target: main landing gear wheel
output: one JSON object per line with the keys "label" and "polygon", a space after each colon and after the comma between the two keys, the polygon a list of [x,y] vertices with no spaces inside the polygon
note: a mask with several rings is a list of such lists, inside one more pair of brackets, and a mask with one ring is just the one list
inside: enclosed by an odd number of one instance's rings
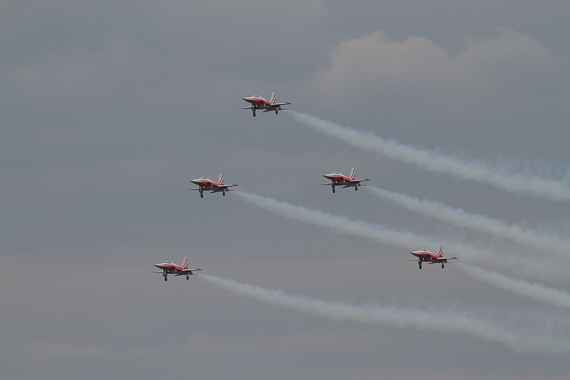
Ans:
{"label": "main landing gear wheel", "polygon": [[278,110],[275,110],[275,113],[278,114]]}
{"label": "main landing gear wheel", "polygon": [[168,275],[164,274],[164,280],[167,281],[167,276]]}
{"label": "main landing gear wheel", "polygon": [[256,117],[256,112],[254,107],[253,110],[253,117]]}
{"label": "main landing gear wheel", "polygon": [[187,274],[186,279],[189,280],[189,275],[188,276]]}
{"label": "main landing gear wheel", "polygon": [[226,194],[224,190],[223,192],[223,196],[227,195]]}
{"label": "main landing gear wheel", "polygon": [[442,262],[442,270],[444,268],[444,264]]}
{"label": "main landing gear wheel", "polygon": [[332,192],[335,193],[335,187],[333,184],[332,188]]}
{"label": "main landing gear wheel", "polygon": [[358,189],[358,186],[355,186],[355,191],[359,190]]}
{"label": "main landing gear wheel", "polygon": [[202,197],[203,199],[203,189],[200,189],[199,193],[200,192],[201,199]]}
{"label": "main landing gear wheel", "polygon": [[420,271],[422,268],[422,262],[420,261],[418,262],[419,266]]}

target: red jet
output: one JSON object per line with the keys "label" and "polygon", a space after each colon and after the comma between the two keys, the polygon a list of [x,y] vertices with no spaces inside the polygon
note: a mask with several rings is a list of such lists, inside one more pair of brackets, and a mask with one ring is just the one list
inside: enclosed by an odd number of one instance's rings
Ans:
{"label": "red jet", "polygon": [[354,187],[357,191],[359,186],[366,186],[361,184],[361,182],[370,181],[370,179],[358,179],[358,181],[355,177],[355,171],[353,167],[351,171],[350,177],[347,177],[341,173],[335,171],[331,173],[322,175],[333,182],[322,184],[320,185],[331,185],[333,193],[335,193],[335,186],[338,185],[342,186],[343,188]]}
{"label": "red jet", "polygon": [[210,179],[206,177],[201,177],[197,179],[189,180],[193,183],[199,186],[199,188],[193,188],[187,190],[198,190],[202,199],[204,190],[210,191],[211,193],[222,192],[224,197],[226,192],[233,191],[228,188],[238,186],[237,184],[229,185],[224,185],[223,176],[221,172],[219,177],[218,182],[215,182]]}
{"label": "red jet", "polygon": [[274,110],[277,115],[279,110],[287,110],[280,106],[292,104],[288,102],[280,103],[276,103],[276,96],[274,91],[270,100],[268,101],[258,95],[254,95],[250,97],[246,97],[242,98],[244,100],[252,104],[251,106],[247,107],[239,107],[245,109],[252,109],[254,118],[256,115],[256,109],[264,109],[263,113],[264,112],[269,112]]}
{"label": "red jet", "polygon": [[167,280],[167,274],[174,274],[175,276],[179,276],[186,275],[187,281],[190,275],[195,275],[194,271],[202,271],[198,268],[190,269],[188,267],[188,261],[185,256],[182,266],[177,265],[170,261],[166,261],[162,263],[158,264],[153,264],[158,268],[163,270],[159,272],[153,272],[156,273],[162,273],[166,282]]}
{"label": "red jet", "polygon": [[425,249],[419,249],[421,250],[411,252],[411,254],[417,257],[417,260],[413,259],[407,259],[410,261],[418,261],[419,269],[422,270],[422,262],[427,262],[430,264],[441,263],[443,269],[445,263],[450,262],[447,260],[457,259],[457,257],[443,257],[442,245],[439,249],[437,255]]}

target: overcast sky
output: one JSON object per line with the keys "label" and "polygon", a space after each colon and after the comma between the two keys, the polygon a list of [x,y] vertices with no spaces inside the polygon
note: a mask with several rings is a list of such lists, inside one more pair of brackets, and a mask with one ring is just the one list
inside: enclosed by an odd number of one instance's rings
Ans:
{"label": "overcast sky", "polygon": [[[0,366],[3,379],[153,379],[162,378],[276,380],[461,379],[569,379],[570,200],[549,195],[552,189],[570,189],[570,3],[564,1],[229,1],[0,1]],[[190,192],[190,179],[206,176],[216,180],[220,172],[238,188],[228,195]],[[357,178],[370,178],[369,188],[330,190],[321,174],[338,171],[348,174],[354,166]],[[275,90],[279,102],[289,101],[289,112],[252,114],[242,97],[258,94],[268,99]],[[169,259],[180,264],[186,256],[204,275],[163,279],[152,265]],[[423,247],[435,252],[442,243],[445,255],[458,257],[461,265],[424,265],[421,272],[409,252]],[[386,141],[387,150],[379,151],[330,133],[338,125],[350,128],[366,142]],[[502,186],[513,177],[519,186]],[[472,172],[487,169],[478,180]]]}

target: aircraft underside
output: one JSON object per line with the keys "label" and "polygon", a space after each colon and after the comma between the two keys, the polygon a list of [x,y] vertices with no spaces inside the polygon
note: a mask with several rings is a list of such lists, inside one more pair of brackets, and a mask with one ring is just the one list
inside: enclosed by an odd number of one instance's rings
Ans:
{"label": "aircraft underside", "polygon": [[[167,277],[169,273],[174,275],[177,276],[181,276],[184,274],[174,274],[175,272],[165,270],[164,272],[163,270],[163,277],[166,282],[168,277]],[[186,279],[189,280],[189,275],[187,272],[186,277]]]}
{"label": "aircraft underside", "polygon": [[424,261],[428,263],[429,264],[434,264],[441,263],[442,268],[444,268],[445,261],[433,260],[425,260],[419,259],[418,262],[419,268],[421,271],[422,267],[422,262]]}

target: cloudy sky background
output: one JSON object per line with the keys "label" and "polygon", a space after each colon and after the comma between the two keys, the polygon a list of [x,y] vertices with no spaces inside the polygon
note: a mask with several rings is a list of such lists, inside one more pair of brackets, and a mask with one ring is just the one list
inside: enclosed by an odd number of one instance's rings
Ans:
{"label": "cloudy sky background", "polygon": [[[570,105],[570,5],[564,1],[354,1],[226,1],[148,2],[0,1],[0,365],[3,379],[151,379],[183,376],[195,379],[502,379],[569,379],[569,310],[504,290],[471,275],[459,266],[423,266],[407,261],[421,240],[432,252],[444,243],[444,253],[513,279],[570,292],[570,253],[518,243],[407,210],[370,192],[324,188],[322,174],[335,170],[371,179],[370,185],[487,217],[566,244],[570,227],[570,202],[508,193],[489,185],[465,180],[363,150],[309,128],[290,113],[251,115],[241,97],[257,94],[291,102],[290,109],[404,144],[533,178],[539,177],[570,187]],[[180,264],[185,256],[205,274],[320,300],[415,311],[422,318],[408,325],[342,320],[272,304],[231,292],[202,277],[168,279],[152,273],[154,263],[171,260]],[[348,234],[338,229],[287,218],[247,201],[245,196],[189,193],[189,179],[207,176],[215,180],[220,173],[239,190],[409,234],[411,246]],[[511,332],[519,344],[547,342],[540,348],[527,351],[451,326],[447,317],[462,315]]]}

